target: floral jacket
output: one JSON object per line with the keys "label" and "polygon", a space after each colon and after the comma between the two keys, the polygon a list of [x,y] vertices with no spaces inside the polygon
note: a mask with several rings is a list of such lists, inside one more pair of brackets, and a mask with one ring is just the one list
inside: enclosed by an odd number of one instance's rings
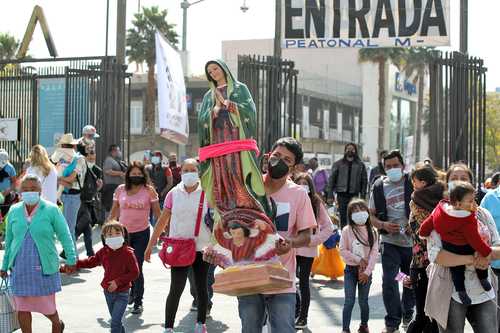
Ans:
{"label": "floral jacket", "polygon": [[413,268],[425,268],[429,265],[429,261],[428,257],[426,240],[419,237],[418,232],[421,224],[431,213],[431,212],[419,206],[412,200],[410,203],[410,212],[409,222],[411,230],[413,241],[413,256],[411,266]]}

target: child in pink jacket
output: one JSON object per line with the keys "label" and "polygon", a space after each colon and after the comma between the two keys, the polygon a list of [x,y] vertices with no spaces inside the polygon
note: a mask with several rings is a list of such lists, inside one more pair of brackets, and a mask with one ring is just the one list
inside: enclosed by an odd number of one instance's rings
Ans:
{"label": "child in pink jacket", "polygon": [[310,291],[309,280],[312,266],[314,259],[318,254],[318,246],[329,238],[333,231],[333,226],[325,206],[320,196],[315,190],[314,184],[309,174],[301,173],[294,179],[298,185],[302,186],[309,196],[313,207],[318,227],[313,233],[308,247],[299,248],[296,252],[297,266],[297,276],[299,279],[299,286],[300,294],[297,290],[296,315],[297,320],[295,325],[296,329],[303,329],[307,327],[307,320],[310,301]]}
{"label": "child in pink jacket", "polygon": [[369,292],[372,280],[371,275],[377,260],[378,254],[378,244],[377,235],[371,224],[368,210],[368,206],[364,200],[360,199],[352,199],[348,206],[348,225],[343,228],[340,243],[340,253],[346,264],[344,276],[345,301],[343,311],[343,333],[349,333],[352,310],[354,306],[356,297],[356,287],[359,289],[358,294],[361,313],[361,324],[358,331],[360,333],[368,333],[369,306],[368,301]]}

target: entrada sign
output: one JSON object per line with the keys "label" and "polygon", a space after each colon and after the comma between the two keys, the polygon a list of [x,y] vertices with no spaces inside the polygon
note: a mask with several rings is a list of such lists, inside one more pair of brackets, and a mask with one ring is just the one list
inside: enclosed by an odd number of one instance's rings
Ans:
{"label": "entrada sign", "polygon": [[446,46],[450,44],[449,29],[450,15],[449,0],[283,0],[282,5],[282,48],[305,48],[309,49],[320,48],[355,47],[401,47],[424,46]]}

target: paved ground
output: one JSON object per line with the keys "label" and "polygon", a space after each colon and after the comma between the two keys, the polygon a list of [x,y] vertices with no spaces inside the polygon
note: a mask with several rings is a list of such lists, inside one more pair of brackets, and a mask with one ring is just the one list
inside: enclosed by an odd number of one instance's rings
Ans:
{"label": "paved ground", "polygon": [[[57,295],[58,308],[62,318],[66,324],[66,333],[88,333],[109,332],[109,316],[100,284],[103,273],[101,267],[91,270],[83,270],[78,275],[63,276],[63,291]],[[145,288],[144,313],[140,316],[132,315],[127,311],[125,320],[127,332],[163,332],[163,324],[165,300],[168,293],[170,276],[169,271],[162,266],[156,254],[151,264],[145,263],[144,273],[146,281]],[[341,280],[333,282],[319,277],[312,280],[311,292],[312,298],[309,315],[309,328],[303,332],[341,332],[342,312],[344,295],[343,290],[343,284]],[[208,331],[212,333],[227,332],[240,332],[241,328],[237,310],[236,298],[215,294],[213,302],[212,316],[207,322]],[[370,296],[370,320],[369,325],[372,332],[381,332],[385,313],[381,292],[381,267],[379,263],[375,270]],[[192,299],[187,285],[176,317],[176,332],[192,333],[197,313],[189,311]],[[45,318],[35,313],[33,321],[34,333],[50,332],[48,322]],[[356,305],[353,314],[353,321],[350,329],[355,333],[359,324],[359,309]],[[100,248],[97,230],[94,236],[95,249]],[[78,245],[80,256],[84,256],[83,245],[81,240]]]}

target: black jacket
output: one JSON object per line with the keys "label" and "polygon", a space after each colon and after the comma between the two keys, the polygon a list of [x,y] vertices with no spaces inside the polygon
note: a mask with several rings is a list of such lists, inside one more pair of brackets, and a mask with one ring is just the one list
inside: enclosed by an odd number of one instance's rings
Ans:
{"label": "black jacket", "polygon": [[351,168],[350,181],[348,186],[349,172],[349,160],[342,158],[333,164],[328,184],[327,191],[328,197],[332,197],[333,193],[344,193],[365,198],[367,189],[367,173],[365,165],[359,158],[355,158],[352,162]]}

